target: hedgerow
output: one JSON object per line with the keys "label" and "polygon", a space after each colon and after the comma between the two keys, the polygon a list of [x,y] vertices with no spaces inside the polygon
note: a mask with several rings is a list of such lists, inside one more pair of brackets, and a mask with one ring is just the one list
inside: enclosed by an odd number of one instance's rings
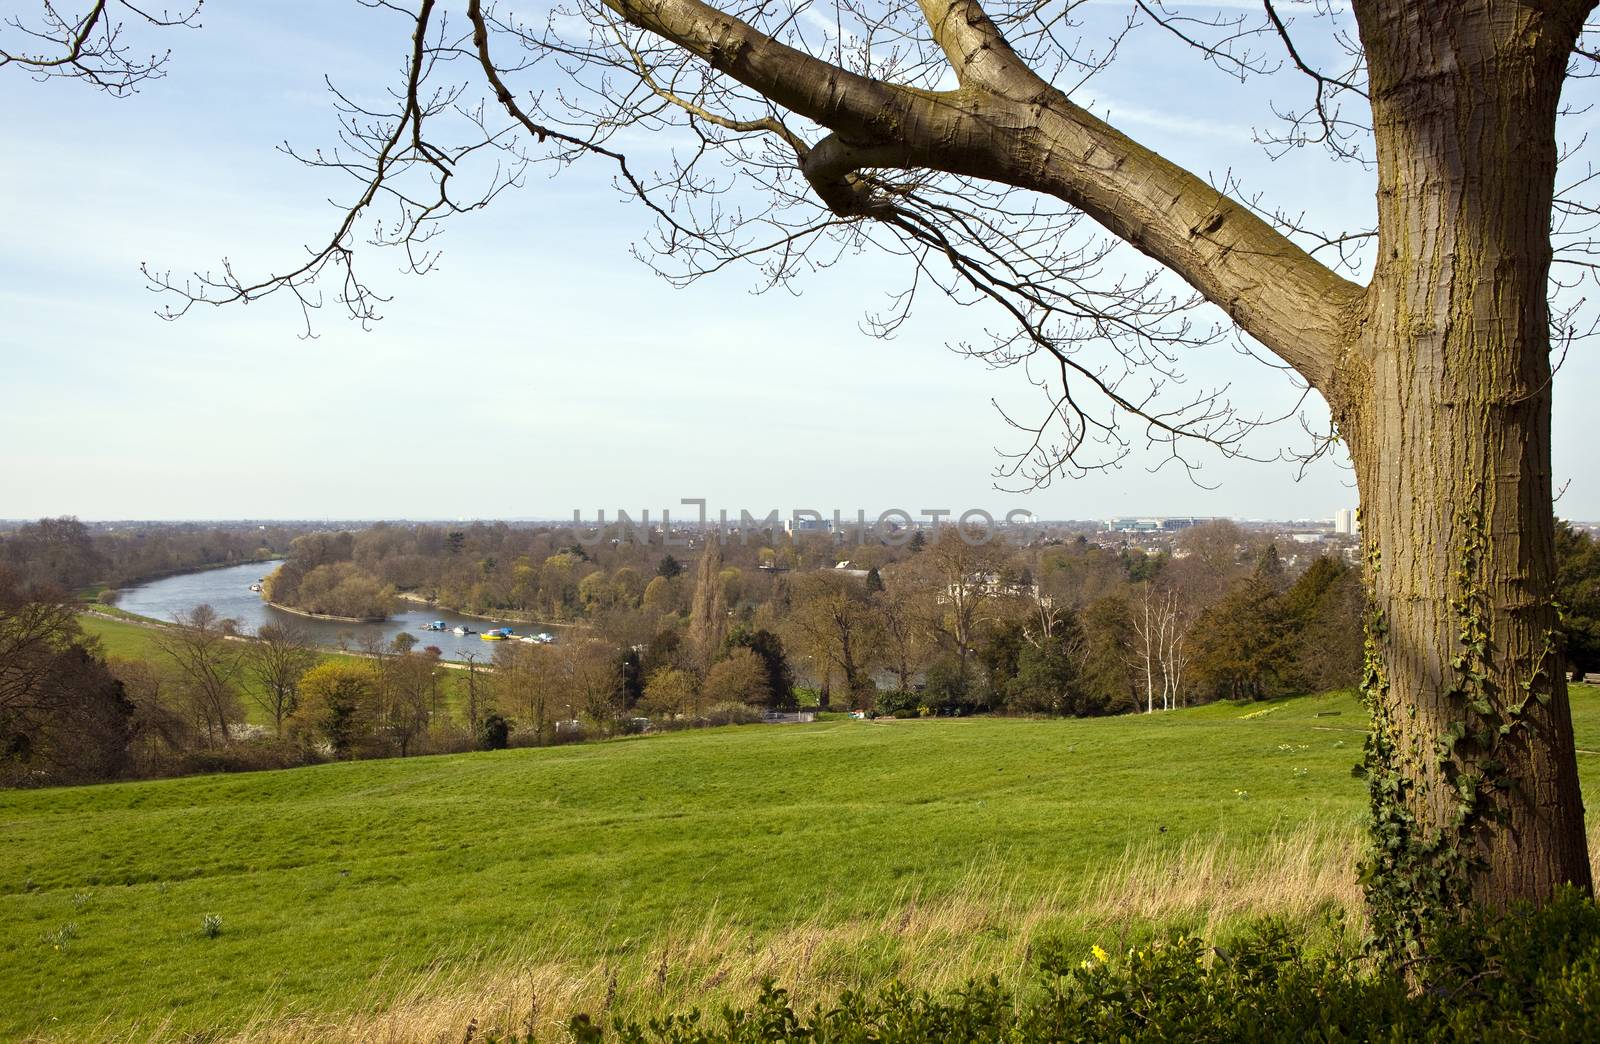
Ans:
{"label": "hedgerow", "polygon": [[1277,1041],[1508,1041],[1575,1042],[1600,1040],[1600,906],[1571,890],[1539,910],[1522,908],[1502,917],[1479,913],[1441,930],[1427,958],[1407,966],[1377,966],[1357,952],[1313,946],[1282,921],[1262,921],[1228,944],[1212,946],[1191,935],[1175,935],[1115,957],[1096,947],[1086,956],[1043,945],[1035,985],[1017,993],[994,977],[939,996],[897,983],[873,994],[847,993],[834,1005],[797,1012],[788,991],[768,982],[753,1006],[710,1014],[696,1011],[643,1022],[575,1017],[567,1028],[579,1042],[617,1041],[623,1044],[752,1044],[770,1041],[852,1042],[1077,1041],[1262,1042]]}

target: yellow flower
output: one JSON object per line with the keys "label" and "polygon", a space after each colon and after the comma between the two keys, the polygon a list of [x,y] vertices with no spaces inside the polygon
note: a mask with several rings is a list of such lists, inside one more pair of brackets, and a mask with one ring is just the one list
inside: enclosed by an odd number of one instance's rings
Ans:
{"label": "yellow flower", "polygon": [[1108,961],[1108,953],[1097,944],[1091,947],[1091,952],[1095,959],[1101,962]]}

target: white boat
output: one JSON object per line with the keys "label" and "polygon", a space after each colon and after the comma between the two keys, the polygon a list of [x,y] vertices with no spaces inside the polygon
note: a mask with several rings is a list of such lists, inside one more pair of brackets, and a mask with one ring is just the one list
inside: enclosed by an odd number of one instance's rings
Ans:
{"label": "white boat", "polygon": [[463,625],[458,625],[453,629],[453,633],[459,636],[464,636],[473,633],[470,629]]}

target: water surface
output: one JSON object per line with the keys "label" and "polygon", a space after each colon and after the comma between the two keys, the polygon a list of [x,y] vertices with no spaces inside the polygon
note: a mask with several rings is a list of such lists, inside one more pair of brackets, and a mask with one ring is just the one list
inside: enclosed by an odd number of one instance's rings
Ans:
{"label": "water surface", "polygon": [[[209,604],[219,615],[239,621],[241,629],[253,633],[265,624],[292,624],[307,633],[317,645],[339,647],[342,641],[351,649],[373,634],[387,642],[402,632],[413,634],[422,646],[438,646],[446,659],[461,660],[470,654],[486,661],[499,643],[482,641],[480,632],[509,625],[519,634],[551,633],[534,625],[514,625],[468,617],[402,601],[398,612],[384,623],[354,623],[313,619],[275,609],[249,588],[277,568],[277,562],[263,562],[178,575],[122,591],[116,604],[126,611],[165,621],[192,610],[197,604]],[[450,630],[434,632],[423,629],[435,620],[443,621]],[[452,632],[458,624],[475,632],[462,637]]]}

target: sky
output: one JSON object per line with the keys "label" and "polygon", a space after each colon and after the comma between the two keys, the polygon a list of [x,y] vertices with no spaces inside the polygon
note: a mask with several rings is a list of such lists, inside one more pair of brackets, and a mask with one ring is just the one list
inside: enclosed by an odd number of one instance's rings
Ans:
{"label": "sky", "polygon": [[[145,48],[172,47],[169,76],[120,101],[65,80],[40,84],[0,69],[6,111],[0,143],[0,518],[543,518],[678,507],[684,497],[736,512],[1025,509],[1044,519],[1153,514],[1325,518],[1357,501],[1352,474],[1338,453],[1309,467],[1201,455],[1199,483],[1140,448],[1119,468],[1019,493],[997,489],[994,471],[1019,444],[994,404],[1020,411],[1034,400],[1018,370],[994,370],[949,348],[1001,323],[1001,316],[925,297],[909,322],[887,341],[865,333],[863,319],[906,282],[904,260],[868,252],[764,295],[756,272],[738,266],[680,290],[630,255],[649,230],[648,216],[613,189],[610,169],[591,161],[529,183],[447,229],[440,266],[425,278],[399,274],[397,257],[373,255],[364,264],[392,300],[369,331],[326,309],[309,340],[288,301],[196,310],[175,323],[158,318],[139,263],[180,273],[229,261],[248,274],[280,268],[334,228],[337,176],[301,167],[274,147],[328,145],[336,127],[323,76],[370,97],[396,79],[408,27],[349,0],[217,1],[196,31],[143,36]],[[1132,38],[1119,67],[1076,99],[1202,176],[1240,178],[1251,190],[1333,227],[1358,228],[1371,221],[1372,174],[1303,149],[1273,163],[1251,137],[1272,119],[1263,85],[1236,83],[1148,32]],[[1584,412],[1600,374],[1585,352],[1574,352],[1557,378],[1554,459],[1561,516],[1600,519],[1600,477]],[[1292,408],[1299,395],[1283,376],[1223,344],[1184,361],[1196,384],[1228,386],[1231,399],[1262,415]],[[635,166],[665,163],[671,140],[637,133],[624,140]],[[1256,456],[1306,444],[1296,422],[1256,436]],[[1124,4],[1092,8],[1086,33],[1123,15]]]}

